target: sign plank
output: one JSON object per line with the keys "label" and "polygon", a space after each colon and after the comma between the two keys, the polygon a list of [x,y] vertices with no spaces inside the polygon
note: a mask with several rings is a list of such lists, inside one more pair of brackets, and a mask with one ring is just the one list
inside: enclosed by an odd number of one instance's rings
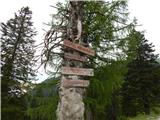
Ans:
{"label": "sign plank", "polygon": [[65,53],[64,56],[64,58],[74,60],[83,62],[87,62],[87,57],[85,57],[78,55],[67,53]]}
{"label": "sign plank", "polygon": [[94,74],[94,73],[93,69],[80,68],[72,67],[62,67],[61,73],[63,74],[70,75],[76,75],[89,76],[93,76]]}
{"label": "sign plank", "polygon": [[74,80],[66,79],[62,79],[62,86],[67,87],[88,87],[89,85],[89,81],[87,80]]}
{"label": "sign plank", "polygon": [[76,44],[68,40],[64,40],[64,46],[74,49],[80,52],[84,53],[88,55],[93,56],[95,55],[95,51],[87,47],[85,47],[79,44]]}

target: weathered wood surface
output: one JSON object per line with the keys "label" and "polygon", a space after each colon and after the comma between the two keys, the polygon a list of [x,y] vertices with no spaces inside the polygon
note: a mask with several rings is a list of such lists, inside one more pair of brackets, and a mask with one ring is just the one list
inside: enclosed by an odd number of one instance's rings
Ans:
{"label": "weathered wood surface", "polygon": [[89,81],[87,80],[74,80],[66,79],[62,79],[62,86],[65,87],[88,87],[89,85]]}
{"label": "weathered wood surface", "polygon": [[74,60],[83,62],[87,62],[87,57],[82,56],[68,53],[64,53],[64,58]]}
{"label": "weathered wood surface", "polygon": [[92,69],[81,68],[71,67],[62,67],[61,72],[62,74],[71,75],[76,75],[89,76],[93,76],[94,74],[94,70]]}
{"label": "weathered wood surface", "polygon": [[76,50],[80,52],[84,53],[88,55],[93,56],[95,55],[95,51],[87,47],[85,47],[79,44],[76,44],[68,40],[64,40],[64,44],[63,42],[64,46],[65,46]]}

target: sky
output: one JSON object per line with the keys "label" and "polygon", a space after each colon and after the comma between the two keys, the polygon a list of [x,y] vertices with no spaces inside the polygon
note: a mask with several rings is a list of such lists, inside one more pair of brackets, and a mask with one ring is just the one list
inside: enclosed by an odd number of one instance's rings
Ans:
{"label": "sky", "polygon": [[145,38],[149,40],[149,42],[152,42],[155,47],[156,51],[154,52],[160,54],[160,38],[159,36],[160,32],[159,28],[160,30],[160,0],[129,0],[129,11],[131,15],[131,17],[135,17],[134,16],[138,19],[138,24],[139,24],[143,25],[138,29],[143,30],[145,30]]}
{"label": "sky", "polygon": [[[56,12],[54,8],[50,7],[50,5],[55,5],[58,1],[63,2],[66,0],[0,0],[0,22],[5,22],[11,18],[15,17],[14,16],[14,13],[18,11],[21,7],[29,6],[33,13],[33,18],[32,20],[36,29],[38,32],[38,34],[36,38],[36,42],[39,43],[41,42],[43,38],[44,32],[45,31],[41,30],[47,27],[42,23],[47,23],[51,21],[51,19],[50,15]],[[150,0],[129,0],[128,3],[128,9],[130,13],[130,18],[136,17],[138,20],[138,24],[143,25],[137,28],[140,30],[146,31],[145,32],[145,38],[149,40],[149,42],[152,42],[155,47],[154,49],[156,50],[155,53],[160,53],[160,38],[159,36],[160,32],[159,28],[160,30],[160,0],[154,0],[154,2]],[[38,77],[39,81],[41,81],[47,78],[48,75],[45,74],[43,69],[41,68],[39,71]]]}

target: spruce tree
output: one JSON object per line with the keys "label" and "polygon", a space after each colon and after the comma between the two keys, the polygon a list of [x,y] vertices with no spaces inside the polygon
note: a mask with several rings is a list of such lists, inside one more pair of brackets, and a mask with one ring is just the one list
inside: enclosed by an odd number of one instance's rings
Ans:
{"label": "spruce tree", "polygon": [[[134,52],[129,50],[130,52],[127,53],[132,53],[133,57],[132,55],[133,60],[128,64],[128,71],[126,75],[125,76],[125,80],[122,89],[122,93],[123,97],[122,102],[122,106],[124,114],[128,116],[133,116],[137,114],[138,113],[142,113],[149,114],[152,106],[156,103],[154,102],[157,101],[158,93],[157,93],[160,90],[158,82],[159,81],[158,74],[155,73],[160,71],[158,71],[157,67],[159,67],[159,63],[156,61],[158,56],[154,54],[153,45],[148,43],[148,40],[146,40],[143,34],[139,32],[133,30],[131,35],[133,40],[137,40],[136,41],[135,47],[133,47],[130,49],[135,51]],[[156,86],[156,90],[157,92],[154,91]]]}
{"label": "spruce tree", "polygon": [[[6,22],[8,23],[1,23],[1,30],[0,28],[1,34],[1,77],[2,83],[1,81],[2,89],[2,118],[7,120],[8,119],[14,119],[14,117],[18,114],[16,110],[20,109],[17,104],[22,101],[19,100],[23,98],[22,97],[23,89],[21,88],[23,84],[30,81],[34,79],[35,74],[33,69],[34,61],[33,59],[35,51],[34,48],[34,42],[33,38],[36,34],[35,30],[33,27],[33,23],[31,20],[32,16],[32,12],[30,11],[29,7],[23,7],[19,12],[14,14],[16,15],[11,19]],[[11,114],[10,117],[6,117],[5,113],[6,114]],[[20,105],[20,107],[24,107],[22,106]],[[14,102],[17,101],[19,102]]]}

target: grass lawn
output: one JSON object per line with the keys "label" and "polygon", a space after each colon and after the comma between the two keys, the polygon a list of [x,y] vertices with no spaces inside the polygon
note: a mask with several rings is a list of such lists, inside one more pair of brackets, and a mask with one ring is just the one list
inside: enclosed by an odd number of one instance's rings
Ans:
{"label": "grass lawn", "polygon": [[149,115],[140,114],[137,116],[132,118],[128,118],[128,120],[160,120],[160,107],[155,107],[151,110],[151,114]]}
{"label": "grass lawn", "polygon": [[[159,115],[157,114],[153,114],[149,115],[139,115],[133,118],[129,118],[129,120],[156,120],[160,120],[160,114]],[[159,119],[158,119],[158,118],[159,118]]]}

